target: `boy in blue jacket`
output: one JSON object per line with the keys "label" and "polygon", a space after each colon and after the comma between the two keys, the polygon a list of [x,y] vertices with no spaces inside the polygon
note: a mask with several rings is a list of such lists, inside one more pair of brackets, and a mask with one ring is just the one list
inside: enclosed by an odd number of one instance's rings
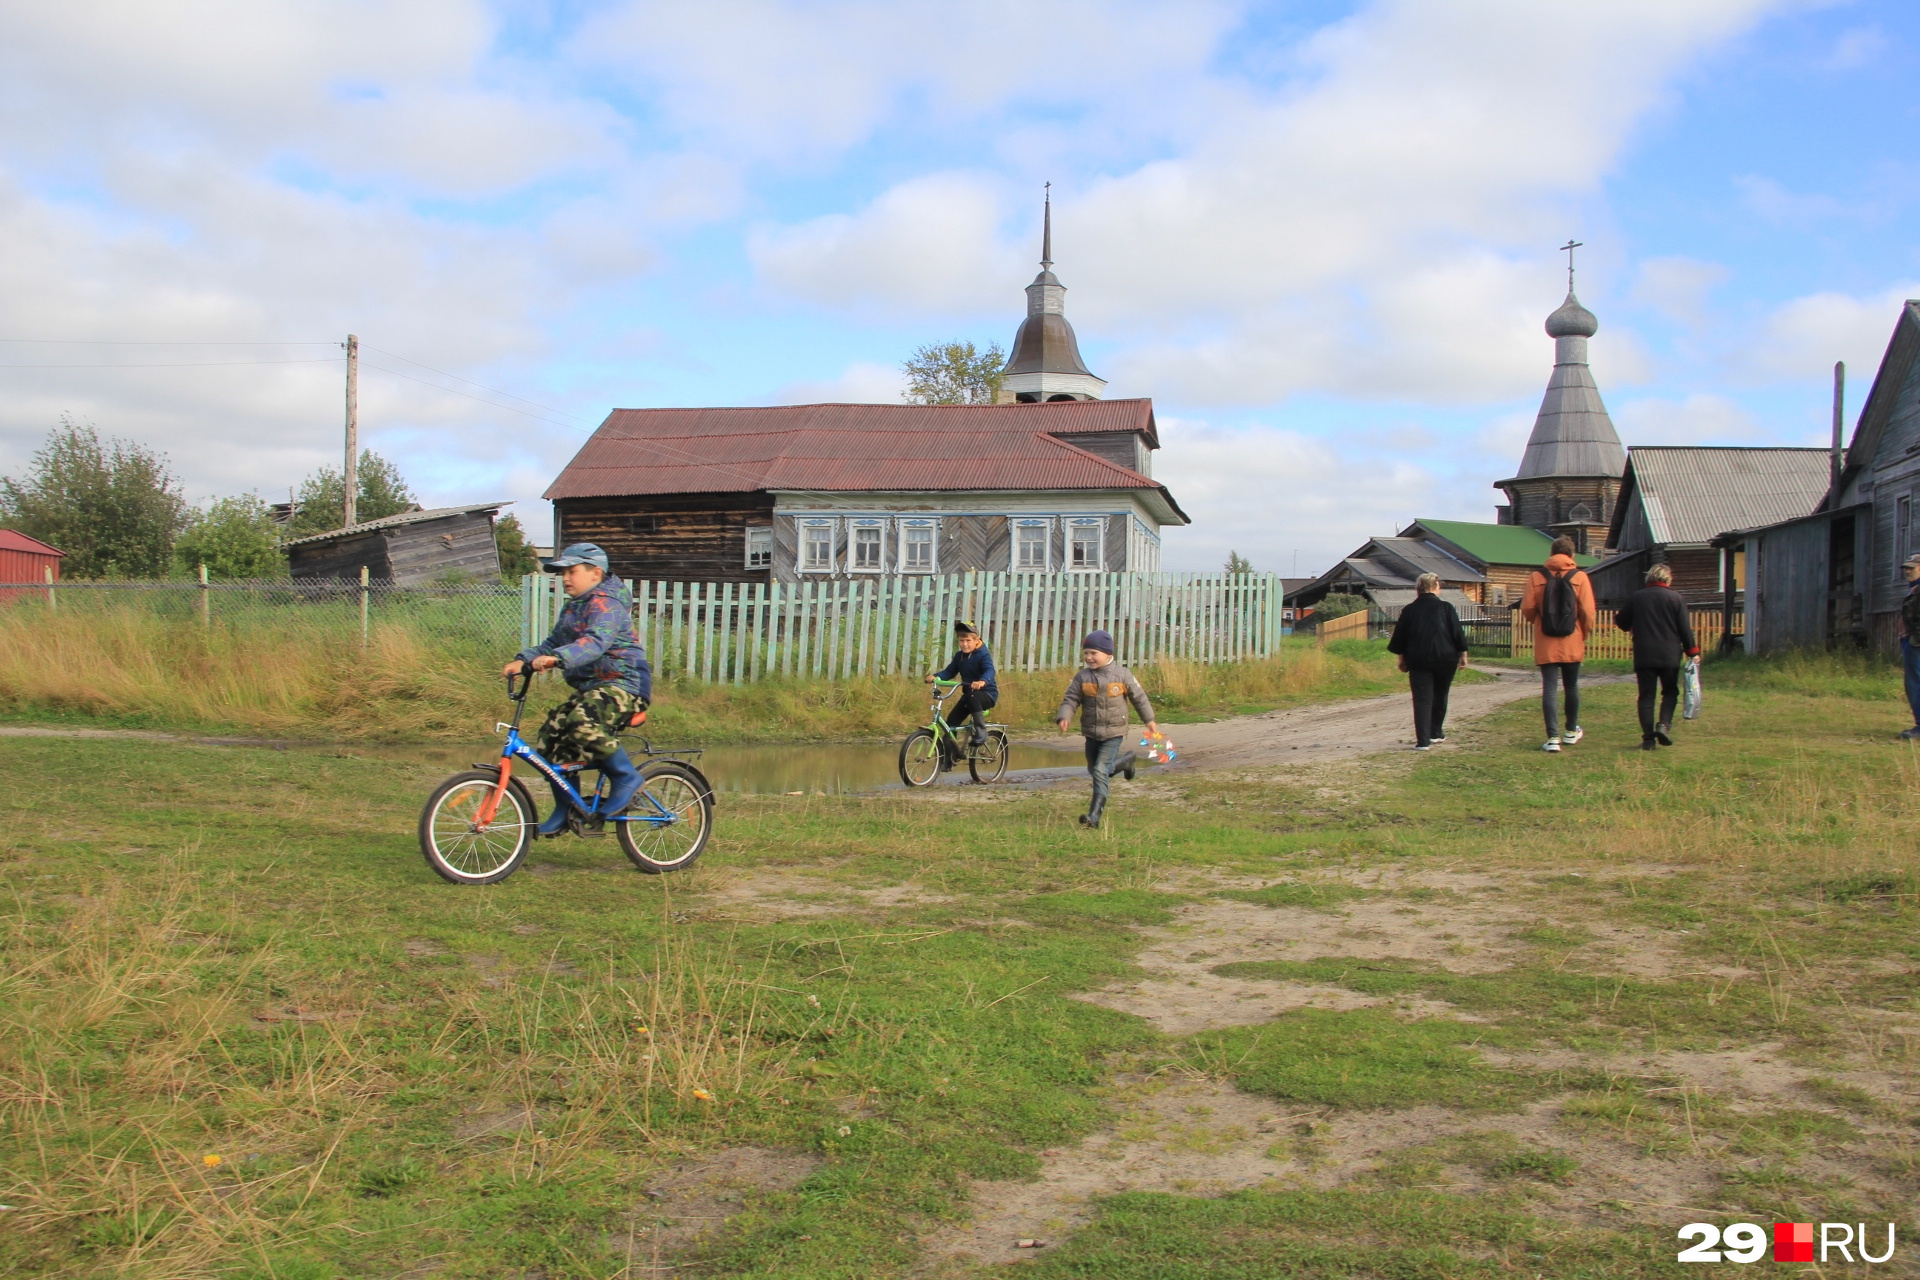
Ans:
{"label": "boy in blue jacket", "polygon": [[[574,544],[542,564],[546,570],[560,572],[568,600],[547,640],[523,650],[503,668],[506,676],[518,675],[526,664],[536,671],[559,667],[574,693],[549,713],[535,740],[541,755],[557,765],[579,761],[598,769],[613,784],[600,813],[614,815],[631,803],[643,780],[619,741],[619,734],[650,700],[650,666],[633,630],[631,589],[610,573],[607,554],[595,544]],[[570,809],[559,786],[549,781],[556,807],[538,827],[540,835],[557,837],[565,828]]]}
{"label": "boy in blue jacket", "polygon": [[[926,677],[926,681],[957,679],[962,683],[959,695],[945,717],[949,726],[958,726],[963,719],[972,719],[970,748],[976,749],[985,741],[984,713],[997,703],[996,669],[993,660],[977,630],[963,620],[954,622],[957,649],[946,668]],[[943,743],[943,769],[954,767],[955,760],[946,757]]]}

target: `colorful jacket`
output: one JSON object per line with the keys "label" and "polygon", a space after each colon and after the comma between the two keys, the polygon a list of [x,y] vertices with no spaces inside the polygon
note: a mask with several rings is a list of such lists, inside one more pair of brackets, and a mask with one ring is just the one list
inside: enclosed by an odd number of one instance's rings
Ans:
{"label": "colorful jacket", "polygon": [[[1586,573],[1578,570],[1573,558],[1562,553],[1549,556],[1544,567],[1531,575],[1521,606],[1522,617],[1535,625],[1534,660],[1537,665],[1583,662],[1585,657],[1586,639],[1597,624],[1596,602]],[[1561,637],[1547,636],[1537,626],[1541,615],[1547,572],[1560,577],[1570,575],[1577,605],[1577,624],[1573,634]]]}
{"label": "colorful jacket", "polygon": [[1145,691],[1133,674],[1115,661],[1100,668],[1083,667],[1070,681],[1056,717],[1060,721],[1069,720],[1075,707],[1080,708],[1083,734],[1088,739],[1102,741],[1121,736],[1127,732],[1129,701],[1144,722],[1153,722],[1156,717]]}
{"label": "colorful jacket", "polygon": [[524,662],[543,655],[559,657],[563,677],[577,692],[613,684],[645,700],[651,700],[651,669],[633,628],[631,589],[620,579],[610,576],[580,596],[568,599],[549,637],[541,644],[524,649],[516,656]]}

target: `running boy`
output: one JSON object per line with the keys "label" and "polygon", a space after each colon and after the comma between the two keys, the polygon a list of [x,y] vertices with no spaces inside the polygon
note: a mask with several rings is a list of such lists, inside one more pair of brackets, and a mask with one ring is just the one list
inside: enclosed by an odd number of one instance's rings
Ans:
{"label": "running boy", "polygon": [[[625,583],[610,574],[607,554],[595,544],[572,544],[542,567],[560,573],[568,600],[547,640],[523,650],[503,668],[506,676],[518,675],[526,664],[536,671],[559,667],[574,693],[549,713],[537,736],[538,751],[555,765],[579,761],[598,769],[613,785],[600,813],[614,815],[631,803],[643,780],[619,741],[619,733],[650,700],[650,667],[633,629],[631,592]],[[542,836],[557,836],[564,830],[571,808],[557,784],[549,782],[556,806],[538,828]]]}
{"label": "running boy", "polygon": [[1117,772],[1131,781],[1135,777],[1136,754],[1120,750],[1128,723],[1128,702],[1136,709],[1151,734],[1158,734],[1154,711],[1142,686],[1131,672],[1114,661],[1114,640],[1108,632],[1096,629],[1084,638],[1082,652],[1085,665],[1070,681],[1056,717],[1060,732],[1067,732],[1075,706],[1080,708],[1087,766],[1093,781],[1090,811],[1079,819],[1082,825],[1098,828],[1110,791],[1110,780]]}
{"label": "running boy", "polygon": [[[959,696],[946,715],[948,726],[956,726],[970,717],[972,724],[969,748],[976,749],[985,741],[984,713],[997,703],[996,669],[993,660],[977,630],[963,620],[954,622],[957,649],[945,669],[925,677],[927,681],[958,679],[961,683]],[[956,761],[943,758],[942,769],[952,768]]]}

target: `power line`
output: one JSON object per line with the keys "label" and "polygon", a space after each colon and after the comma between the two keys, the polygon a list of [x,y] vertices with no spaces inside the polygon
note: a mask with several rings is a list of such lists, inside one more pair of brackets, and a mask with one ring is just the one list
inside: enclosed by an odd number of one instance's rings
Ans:
{"label": "power line", "polygon": [[95,363],[16,363],[0,364],[1,369],[65,369],[176,368],[228,367],[317,363],[336,363],[331,359],[298,359],[193,362]]}
{"label": "power line", "polygon": [[340,346],[339,341],[263,341],[195,340],[116,340],[0,338],[0,343],[54,345],[181,346]]}

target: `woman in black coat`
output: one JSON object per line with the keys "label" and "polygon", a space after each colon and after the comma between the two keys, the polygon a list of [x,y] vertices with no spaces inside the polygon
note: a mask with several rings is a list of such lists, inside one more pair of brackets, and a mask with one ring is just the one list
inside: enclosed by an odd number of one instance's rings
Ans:
{"label": "woman in black coat", "polygon": [[1468,642],[1456,609],[1439,597],[1440,581],[1438,575],[1427,573],[1416,579],[1416,598],[1402,610],[1389,643],[1389,651],[1399,656],[1399,669],[1409,675],[1416,734],[1416,750],[1428,750],[1433,742],[1445,741],[1444,726],[1451,684],[1457,671],[1468,664]]}

